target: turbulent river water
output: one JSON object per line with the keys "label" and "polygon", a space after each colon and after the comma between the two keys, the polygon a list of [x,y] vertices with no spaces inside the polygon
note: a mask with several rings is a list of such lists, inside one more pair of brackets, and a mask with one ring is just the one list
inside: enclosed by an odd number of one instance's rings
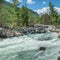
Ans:
{"label": "turbulent river water", "polygon": [[[58,38],[58,34],[57,33],[47,32],[49,33],[37,34],[31,34],[17,37],[11,38],[0,40],[0,60],[57,60],[57,57],[60,56],[59,54],[60,50],[60,39]],[[40,46],[41,47],[46,47],[46,50],[44,51],[39,51]]]}

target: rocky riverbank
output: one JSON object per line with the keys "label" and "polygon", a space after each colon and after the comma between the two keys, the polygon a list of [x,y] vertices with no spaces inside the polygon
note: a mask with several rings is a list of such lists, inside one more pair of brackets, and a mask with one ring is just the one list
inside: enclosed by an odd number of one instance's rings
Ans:
{"label": "rocky riverbank", "polygon": [[45,28],[47,27],[41,26],[35,26],[31,27],[33,26],[25,27],[19,27],[21,28],[14,27],[4,26],[0,26],[0,38],[7,38],[12,37],[21,36],[29,34],[42,33],[46,33],[47,31]]}
{"label": "rocky riverbank", "polygon": [[[0,38],[6,38],[13,37],[26,35],[31,34],[42,33],[46,33],[48,31],[53,32],[57,32],[57,34],[60,30],[60,29],[59,29],[52,25],[33,25],[35,26],[23,27],[17,27],[5,26],[0,26]],[[46,30],[46,28],[47,28],[47,29]],[[60,35],[59,34],[59,36],[60,36]]]}

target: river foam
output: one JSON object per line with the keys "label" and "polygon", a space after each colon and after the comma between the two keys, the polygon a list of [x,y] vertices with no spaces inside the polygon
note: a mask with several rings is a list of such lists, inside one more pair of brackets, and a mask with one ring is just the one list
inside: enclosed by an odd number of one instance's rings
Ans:
{"label": "river foam", "polygon": [[[1,41],[0,42],[0,60],[57,60],[58,55],[59,56],[58,52],[60,51],[60,39],[58,37],[57,33],[53,33],[49,32],[48,33],[40,34],[31,34],[18,37],[11,38],[5,39]],[[44,52],[40,52],[39,49],[41,47],[46,47],[46,50]],[[46,38],[47,38],[49,37],[52,39],[46,40]]]}

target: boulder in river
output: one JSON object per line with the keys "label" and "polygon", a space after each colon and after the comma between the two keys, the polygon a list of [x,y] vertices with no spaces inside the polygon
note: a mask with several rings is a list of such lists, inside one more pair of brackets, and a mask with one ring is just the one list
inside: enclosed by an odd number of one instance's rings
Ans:
{"label": "boulder in river", "polygon": [[46,47],[40,47],[39,50],[41,51],[45,51],[46,49]]}
{"label": "boulder in river", "polygon": [[0,38],[7,38],[7,36],[5,35],[0,34]]}
{"label": "boulder in river", "polygon": [[59,60],[60,60],[60,56],[56,59]]}
{"label": "boulder in river", "polygon": [[60,31],[58,34],[58,38],[60,38]]}

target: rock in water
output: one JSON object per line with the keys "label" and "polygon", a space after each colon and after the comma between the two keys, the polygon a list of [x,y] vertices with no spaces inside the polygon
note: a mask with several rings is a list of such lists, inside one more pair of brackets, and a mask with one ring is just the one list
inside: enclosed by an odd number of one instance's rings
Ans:
{"label": "rock in water", "polygon": [[60,56],[56,59],[59,60],[60,60]]}
{"label": "rock in water", "polygon": [[39,50],[42,51],[42,50],[45,51],[46,49],[46,47],[40,47]]}
{"label": "rock in water", "polygon": [[60,38],[60,31],[58,34],[58,38]]}
{"label": "rock in water", "polygon": [[5,35],[0,34],[0,38],[7,38],[7,36]]}

